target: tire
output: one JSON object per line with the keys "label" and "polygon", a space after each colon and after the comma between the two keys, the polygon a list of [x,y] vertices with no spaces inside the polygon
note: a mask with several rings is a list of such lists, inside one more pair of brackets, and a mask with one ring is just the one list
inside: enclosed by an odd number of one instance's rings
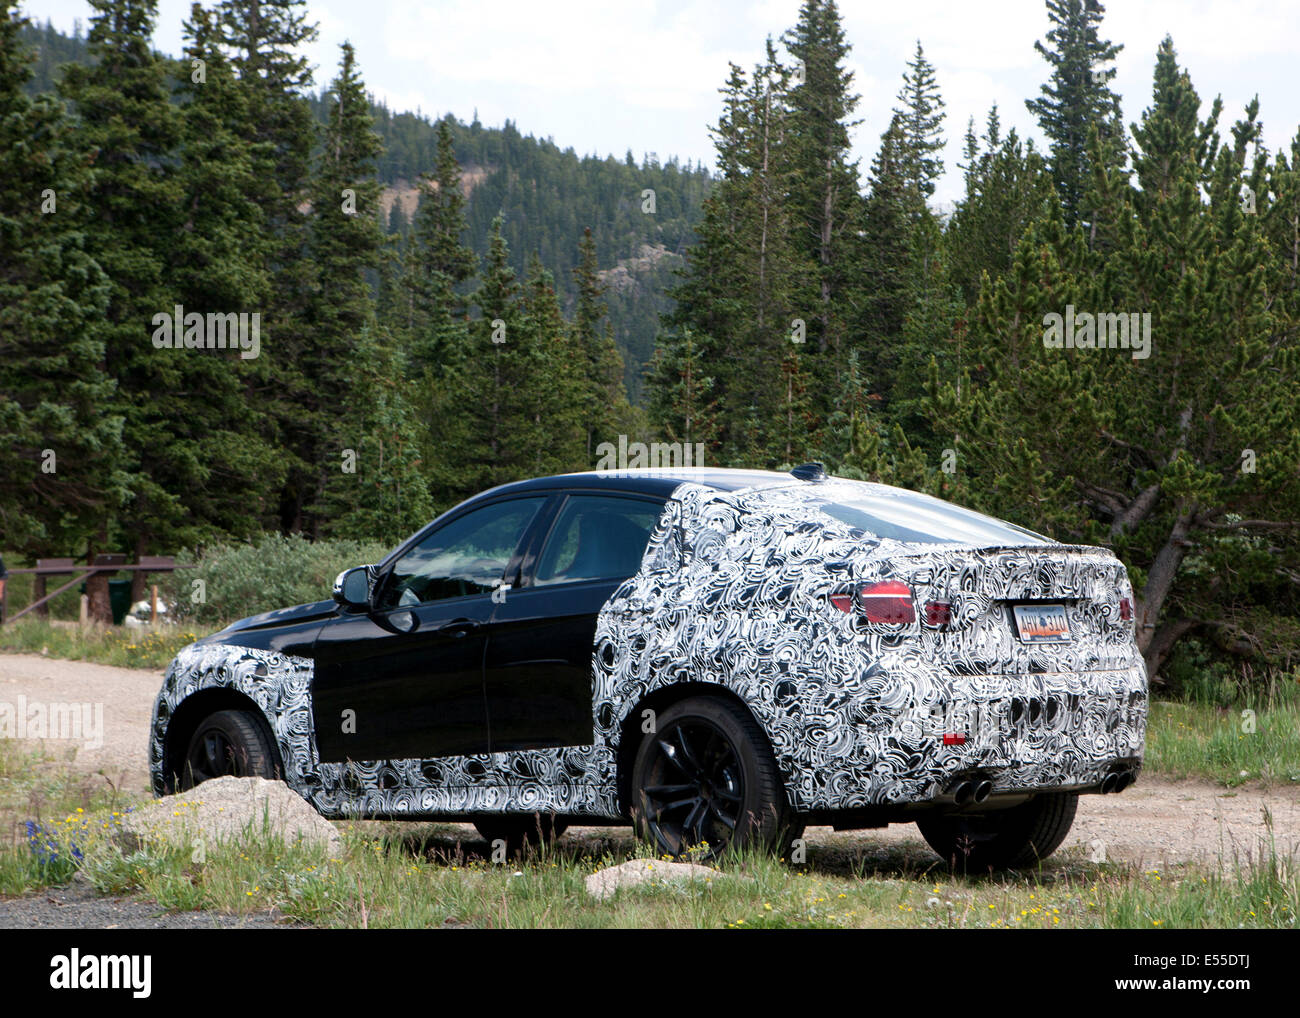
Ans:
{"label": "tire", "polygon": [[1078,793],[1045,793],[1013,808],[972,815],[942,815],[917,821],[917,825],[924,838],[941,857],[956,869],[972,873],[996,869],[1031,867],[1045,859],[1058,849],[1070,829],[1077,811]]}
{"label": "tire", "polygon": [[504,841],[510,854],[518,853],[526,844],[537,846],[543,842],[552,843],[567,830],[568,824],[547,814],[531,814],[527,815],[505,815],[481,818],[474,821],[474,826],[482,837],[491,845],[497,841]]}
{"label": "tire", "polygon": [[729,851],[753,849],[786,855],[792,841],[802,834],[802,824],[788,805],[780,775],[766,737],[749,712],[719,697],[694,697],[673,704],[658,715],[655,732],[643,739],[636,752],[631,783],[633,815],[638,834],[653,845],[657,852],[676,858],[713,859]]}
{"label": "tire", "polygon": [[276,778],[275,754],[270,740],[258,718],[248,712],[236,710],[224,710],[212,714],[200,721],[190,738],[183,761],[178,790],[186,790],[213,778],[223,776]]}

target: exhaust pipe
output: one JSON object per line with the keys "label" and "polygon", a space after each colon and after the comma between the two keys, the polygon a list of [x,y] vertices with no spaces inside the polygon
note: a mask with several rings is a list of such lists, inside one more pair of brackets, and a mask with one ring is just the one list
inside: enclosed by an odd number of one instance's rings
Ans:
{"label": "exhaust pipe", "polygon": [[1119,777],[1117,773],[1113,772],[1106,775],[1101,782],[1100,791],[1103,794],[1108,794],[1114,792],[1118,783]]}
{"label": "exhaust pipe", "polygon": [[954,802],[958,805],[964,805],[970,801],[975,791],[975,785],[971,782],[962,782],[954,789],[953,794]]}
{"label": "exhaust pipe", "polygon": [[1131,771],[1125,771],[1119,775],[1114,790],[1116,793],[1121,792],[1131,785],[1135,779]]}
{"label": "exhaust pipe", "polygon": [[972,801],[977,804],[983,802],[988,799],[993,789],[993,783],[989,780],[984,780],[976,784],[972,793]]}

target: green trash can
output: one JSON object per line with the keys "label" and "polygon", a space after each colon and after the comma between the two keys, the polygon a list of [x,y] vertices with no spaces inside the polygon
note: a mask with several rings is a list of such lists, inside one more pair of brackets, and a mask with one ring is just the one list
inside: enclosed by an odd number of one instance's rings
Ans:
{"label": "green trash can", "polygon": [[132,582],[129,578],[125,580],[108,580],[111,614],[114,625],[121,626],[131,607],[131,592]]}

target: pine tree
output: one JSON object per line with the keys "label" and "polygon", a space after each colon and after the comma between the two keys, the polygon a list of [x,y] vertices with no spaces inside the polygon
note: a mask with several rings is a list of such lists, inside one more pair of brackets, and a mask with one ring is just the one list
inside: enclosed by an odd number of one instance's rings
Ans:
{"label": "pine tree", "polygon": [[[260,209],[250,196],[256,191],[256,153],[240,135],[246,119],[246,95],[219,47],[212,13],[196,6],[184,27],[185,52],[174,73],[180,90],[181,138],[175,179],[181,194],[181,220],[167,244],[166,284],[174,303],[202,315],[260,314],[266,305],[270,283],[266,266],[268,246]],[[231,334],[228,349],[181,353],[174,368],[188,408],[172,426],[186,428],[195,453],[183,463],[186,473],[154,477],[163,489],[184,492],[183,509],[211,535],[249,537],[274,520],[275,500],[283,475],[278,452],[265,438],[268,427],[258,394],[269,378],[266,359],[241,357]],[[134,595],[143,596],[144,574],[137,574]]]}
{"label": "pine tree", "polygon": [[[374,168],[383,145],[373,129],[370,108],[351,44],[344,42],[338,77],[332,84],[329,120],[321,131],[320,155],[312,184],[308,248],[315,269],[316,287],[308,311],[310,337],[299,365],[309,396],[298,404],[298,422],[305,439],[299,450],[305,462],[316,467],[316,480],[304,497],[311,500],[339,468],[343,450],[338,419],[340,408],[352,405],[356,373],[361,366],[358,342],[364,330],[375,328],[375,313],[369,277],[381,267],[386,242],[379,221],[379,188]],[[306,524],[308,532],[317,532],[319,515],[313,511]]]}
{"label": "pine tree", "polygon": [[283,532],[301,531],[308,523],[304,513],[317,487],[321,464],[313,462],[312,425],[296,408],[312,400],[311,387],[299,366],[310,357],[309,314],[316,286],[312,262],[308,255],[311,155],[317,137],[307,96],[312,84],[311,68],[300,49],[317,38],[317,27],[307,21],[305,0],[222,0],[216,9],[218,38],[247,96],[247,117],[240,133],[254,148],[256,189],[249,195],[260,208],[269,246],[270,292],[262,320],[270,342],[266,354],[270,377],[261,394],[267,405],[272,439],[283,451],[287,474],[278,499],[279,526]]}
{"label": "pine tree", "polygon": [[813,286],[802,309],[818,351],[839,351],[843,345],[860,269],[861,245],[858,236],[861,215],[857,161],[851,160],[850,131],[859,121],[851,119],[860,99],[853,91],[853,73],[845,67],[851,50],[845,36],[835,0],[804,0],[796,26],[784,35],[784,44],[802,72],[802,83],[791,82],[785,90],[791,113],[782,131],[780,158],[789,161],[789,204],[796,217],[795,244],[817,267]]}
{"label": "pine tree", "polygon": [[[61,96],[70,102],[78,122],[80,142],[96,151],[95,174],[81,195],[92,214],[86,224],[86,245],[110,280],[109,301],[103,320],[104,373],[116,383],[115,399],[102,410],[110,417],[122,418],[132,496],[117,517],[104,516],[89,549],[97,553],[126,540],[133,551],[186,545],[206,533],[205,521],[189,512],[187,486],[203,487],[209,480],[201,458],[205,437],[187,414],[192,402],[204,398],[187,387],[191,358],[204,356],[204,351],[156,348],[151,341],[155,315],[171,316],[175,298],[167,277],[173,256],[168,243],[178,230],[181,194],[174,162],[181,136],[179,113],[170,100],[166,64],[150,48],[156,5],[150,0],[91,0],[94,12],[88,37],[92,66],[69,65],[60,86]],[[106,581],[99,577],[88,588],[92,618],[108,618]]]}
{"label": "pine tree", "polygon": [[467,300],[462,291],[477,269],[477,260],[464,242],[466,228],[465,207],[460,168],[455,156],[450,118],[438,122],[436,172],[423,177],[421,197],[413,219],[401,284],[406,302],[398,326],[405,338],[413,365],[419,370],[430,369],[437,375],[447,368],[464,352],[467,335]]}
{"label": "pine tree", "polygon": [[[607,399],[606,392],[592,392],[588,354],[576,341],[564,319],[551,274],[543,268],[539,256],[532,256],[522,292],[523,325],[522,339],[526,355],[532,362],[525,387],[517,391],[529,427],[520,438],[533,444],[532,462],[534,475],[570,472],[593,467],[593,455],[587,450],[589,416],[593,399]],[[605,378],[621,389],[621,364],[614,366]]]}
{"label": "pine tree", "polygon": [[749,78],[734,64],[725,90],[723,114],[714,133],[722,179],[705,205],[699,245],[690,253],[682,285],[672,291],[677,308],[663,320],[668,332],[660,335],[660,344],[680,345],[684,328],[709,341],[699,348],[710,358],[705,371],[713,381],[713,398],[744,413],[718,418],[718,451],[721,462],[764,463],[779,455],[772,436],[782,406],[782,366],[791,343],[804,343],[819,333],[805,297],[819,289],[819,268],[800,242],[801,222],[789,199],[799,176],[798,165],[787,157],[792,114],[782,99],[790,87],[791,71],[778,65],[770,44],[766,61]]}
{"label": "pine tree", "polygon": [[860,308],[855,319],[855,355],[861,350],[866,375],[872,379],[877,393],[888,392],[893,386],[905,317],[911,304],[915,196],[906,177],[905,146],[901,115],[894,114],[871,168],[870,187],[863,214],[864,260]]}
{"label": "pine tree", "polygon": [[526,392],[540,381],[532,375],[535,364],[527,332],[521,290],[510,262],[509,248],[502,234],[503,220],[499,215],[493,222],[489,250],[474,299],[480,314],[470,324],[465,354],[448,364],[445,375],[431,382],[431,439],[436,439],[439,455],[430,462],[429,470],[435,503],[442,508],[485,488],[529,476],[538,451],[537,427]]}
{"label": "pine tree", "polygon": [[57,100],[47,96],[33,101],[24,94],[31,55],[18,42],[23,21],[11,1],[0,4],[0,526],[6,550],[36,555],[77,553],[100,534],[102,523],[128,495],[122,443],[122,414],[115,404],[115,383],[104,369],[109,283],[85,247],[91,158]]}
{"label": "pine tree", "polygon": [[[1123,48],[1099,38],[1099,28],[1105,12],[1101,0],[1045,0],[1051,27],[1047,34],[1047,46],[1037,40],[1034,47],[1052,68],[1050,79],[1041,88],[1042,97],[1026,101],[1027,110],[1036,116],[1050,143],[1052,172],[1068,226],[1091,219],[1091,211],[1085,207],[1085,193],[1093,173],[1088,144],[1089,131],[1095,128],[1103,139],[1117,140],[1122,134],[1118,119],[1118,100],[1108,85],[1116,70],[1106,67]],[[1108,148],[1113,159],[1120,150]]]}
{"label": "pine tree", "polygon": [[662,333],[647,373],[646,387],[649,419],[661,430],[667,441],[689,444],[702,443],[707,449],[716,449],[718,444],[720,405],[714,393],[714,378],[707,373],[711,359],[708,341],[701,341],[687,325],[677,331]]}
{"label": "pine tree", "polygon": [[435,514],[421,459],[422,436],[417,417],[407,397],[403,358],[394,350],[388,338],[368,323],[355,338],[348,415],[335,423],[340,436],[340,459],[326,477],[317,506],[323,536],[395,544],[430,521]]}
{"label": "pine tree", "polygon": [[933,67],[926,58],[920,40],[903,76],[903,86],[897,98],[901,106],[893,109],[902,137],[900,156],[902,163],[901,172],[915,201],[919,202],[918,215],[935,191],[936,185],[943,172],[943,161],[939,156],[945,144],[941,127],[946,116]]}
{"label": "pine tree", "polygon": [[585,228],[580,245],[580,261],[573,271],[578,293],[572,326],[572,339],[583,359],[583,371],[586,383],[582,399],[584,407],[584,429],[586,436],[586,459],[593,460],[595,447],[603,441],[616,440],[618,423],[627,418],[627,396],[623,383],[624,365],[614,340],[604,296],[605,288],[599,277],[596,244],[590,228]]}
{"label": "pine tree", "polygon": [[946,245],[953,278],[969,305],[978,299],[982,275],[987,273],[994,281],[1009,271],[1017,248],[1028,227],[1048,214],[1049,205],[1058,201],[1048,171],[1031,141],[1023,145],[1014,129],[1003,139],[1000,134],[996,106],[988,116],[983,152],[977,152],[967,166],[965,193],[955,209],[946,229]]}

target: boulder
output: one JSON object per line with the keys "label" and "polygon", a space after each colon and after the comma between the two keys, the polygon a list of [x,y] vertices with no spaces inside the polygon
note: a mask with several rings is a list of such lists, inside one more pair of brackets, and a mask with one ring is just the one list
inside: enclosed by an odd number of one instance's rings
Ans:
{"label": "boulder", "polygon": [[227,776],[208,780],[187,791],[139,806],[121,816],[116,838],[127,852],[158,841],[171,845],[192,847],[198,837],[209,850],[219,842],[236,840],[251,831],[252,837],[277,836],[287,844],[304,843],[325,848],[331,857],[341,854],[341,840],[337,829],[285,783],[256,777],[243,778]]}
{"label": "boulder", "polygon": [[684,863],[645,859],[636,859],[597,871],[584,879],[587,893],[598,899],[603,900],[611,896],[621,887],[683,880],[703,883],[713,879],[727,877],[725,873],[697,863]]}

